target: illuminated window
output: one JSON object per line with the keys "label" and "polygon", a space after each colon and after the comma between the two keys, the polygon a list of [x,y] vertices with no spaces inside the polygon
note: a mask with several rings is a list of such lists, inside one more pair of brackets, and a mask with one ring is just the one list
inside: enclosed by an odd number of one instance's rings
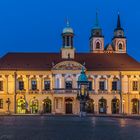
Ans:
{"label": "illuminated window", "polygon": [[36,80],[32,80],[31,84],[32,88],[31,86],[32,90],[37,90],[37,81]]}
{"label": "illuminated window", "polygon": [[0,99],[0,109],[3,109],[3,99]]}
{"label": "illuminated window", "polygon": [[3,91],[3,81],[0,81],[0,91]]}
{"label": "illuminated window", "polygon": [[132,84],[132,89],[133,91],[137,91],[138,89],[138,81],[133,81]]}
{"label": "illuminated window", "polygon": [[44,90],[50,90],[50,81],[44,81]]}
{"label": "illuminated window", "polygon": [[24,82],[23,81],[19,81],[19,90],[24,90]]}
{"label": "illuminated window", "polygon": [[24,99],[18,99],[17,102],[17,113],[25,113],[26,111],[26,103]]}

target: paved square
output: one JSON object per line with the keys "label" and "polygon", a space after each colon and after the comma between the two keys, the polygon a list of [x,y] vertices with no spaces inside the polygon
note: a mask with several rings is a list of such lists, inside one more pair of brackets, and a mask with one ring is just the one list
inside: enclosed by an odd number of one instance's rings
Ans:
{"label": "paved square", "polygon": [[140,138],[140,120],[124,119],[115,118],[99,117],[91,117],[81,118],[74,116],[21,116],[4,116],[6,117],[1,116],[0,119],[0,140],[139,140]]}

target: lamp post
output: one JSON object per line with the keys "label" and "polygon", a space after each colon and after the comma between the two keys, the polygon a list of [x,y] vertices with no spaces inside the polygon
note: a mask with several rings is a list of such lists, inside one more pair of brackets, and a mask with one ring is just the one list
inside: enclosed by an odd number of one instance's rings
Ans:
{"label": "lamp post", "polygon": [[90,98],[89,99],[88,87],[89,89],[88,85],[89,87],[88,79],[86,75],[83,66],[82,69],[80,76],[78,78],[78,88],[80,89],[77,94],[77,98],[80,102],[80,115],[79,113],[80,117],[85,116],[86,116],[86,103]]}

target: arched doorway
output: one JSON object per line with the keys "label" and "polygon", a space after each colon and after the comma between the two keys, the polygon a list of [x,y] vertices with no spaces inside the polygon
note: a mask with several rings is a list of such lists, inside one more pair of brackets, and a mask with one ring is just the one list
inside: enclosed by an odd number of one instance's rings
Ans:
{"label": "arched doorway", "polygon": [[103,98],[99,100],[99,113],[102,114],[106,114],[107,110],[107,103],[106,99],[103,99]]}
{"label": "arched doorway", "polygon": [[26,112],[26,101],[23,99],[18,99],[17,102],[17,113],[21,114],[25,114]]}
{"label": "arched doorway", "polygon": [[119,114],[119,106],[120,104],[119,99],[112,99],[111,106],[112,110],[112,114]]}
{"label": "arched doorway", "polygon": [[47,98],[48,99],[44,99],[43,102],[43,112],[46,113],[51,113],[52,105],[52,104],[51,100]]}
{"label": "arched doorway", "polygon": [[138,114],[139,112],[139,100],[137,99],[132,99],[131,103],[132,101],[132,114]]}
{"label": "arched doorway", "polygon": [[38,113],[38,108],[39,104],[37,99],[32,99],[30,102],[30,107],[31,113],[36,114],[34,113]]}
{"label": "arched doorway", "polygon": [[86,104],[86,112],[89,113],[94,113],[94,101],[95,100],[91,99],[87,101]]}
{"label": "arched doorway", "polygon": [[73,112],[72,108],[72,104],[73,100],[71,98],[67,98],[66,100],[65,98],[65,113],[68,114],[72,114]]}

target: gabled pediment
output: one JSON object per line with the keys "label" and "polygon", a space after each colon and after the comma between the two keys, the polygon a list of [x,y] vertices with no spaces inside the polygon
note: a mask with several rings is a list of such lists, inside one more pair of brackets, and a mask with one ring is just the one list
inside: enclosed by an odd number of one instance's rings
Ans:
{"label": "gabled pediment", "polygon": [[73,61],[63,61],[55,65],[52,69],[53,70],[81,70],[83,66],[83,65],[77,62]]}

